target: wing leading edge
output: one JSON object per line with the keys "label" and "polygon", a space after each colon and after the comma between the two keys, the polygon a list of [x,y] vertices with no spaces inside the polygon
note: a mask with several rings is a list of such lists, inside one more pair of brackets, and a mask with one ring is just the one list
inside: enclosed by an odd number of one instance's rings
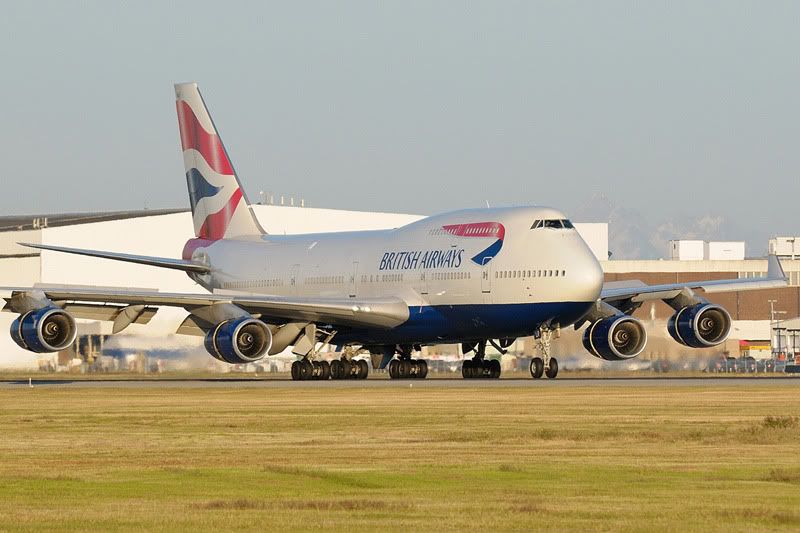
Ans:
{"label": "wing leading edge", "polygon": [[0,296],[4,297],[7,303],[4,310],[19,312],[19,307],[16,303],[33,294],[41,297],[45,297],[59,305],[83,303],[122,304],[126,306],[166,306],[183,308],[191,313],[203,308],[228,304],[232,304],[252,314],[266,319],[287,320],[299,320],[336,326],[392,328],[404,323],[409,318],[409,308],[405,301],[398,298],[378,298],[374,299],[292,298],[246,294],[194,294],[166,293],[137,289],[100,289],[63,285],[65,286],[0,287]]}
{"label": "wing leading edge", "polygon": [[647,285],[639,281],[607,283],[601,293],[600,300],[613,304],[616,301],[626,300],[635,303],[639,303],[650,300],[667,300],[675,297],[685,289],[702,289],[707,293],[758,290],[784,287],[788,285],[788,280],[779,260],[776,255],[769,255],[767,277],[701,281],[671,284]]}

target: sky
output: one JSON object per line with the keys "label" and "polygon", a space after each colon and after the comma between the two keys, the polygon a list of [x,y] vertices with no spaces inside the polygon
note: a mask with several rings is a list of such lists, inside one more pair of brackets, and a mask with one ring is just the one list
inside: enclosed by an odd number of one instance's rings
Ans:
{"label": "sky", "polygon": [[559,207],[578,220],[600,216],[609,202],[616,212],[634,212],[657,228],[692,228],[694,220],[718,220],[727,238],[747,239],[749,247],[765,248],[768,236],[800,233],[800,53],[800,2],[565,2],[134,2],[9,2],[0,21],[0,169],[0,215],[180,207],[188,205],[175,113],[173,82],[197,81],[241,179],[252,199],[261,191],[304,199],[311,206],[429,214],[464,207],[534,204]]}

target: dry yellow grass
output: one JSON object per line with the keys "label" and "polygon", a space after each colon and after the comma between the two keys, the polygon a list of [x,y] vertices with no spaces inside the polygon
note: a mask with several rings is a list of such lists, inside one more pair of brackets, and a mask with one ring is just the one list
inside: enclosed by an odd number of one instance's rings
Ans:
{"label": "dry yellow grass", "polygon": [[29,388],[0,390],[0,529],[205,530],[234,529],[462,529],[709,530],[797,529],[800,525],[800,399],[795,381],[781,380],[749,388],[733,386],[671,388],[586,386],[533,388],[358,388],[330,388],[226,389]]}

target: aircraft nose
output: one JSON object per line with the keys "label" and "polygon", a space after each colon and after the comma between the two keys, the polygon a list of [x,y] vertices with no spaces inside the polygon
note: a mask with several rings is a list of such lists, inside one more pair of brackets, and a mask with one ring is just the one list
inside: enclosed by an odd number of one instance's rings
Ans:
{"label": "aircraft nose", "polygon": [[575,292],[580,301],[596,301],[600,296],[604,281],[604,274],[601,264],[590,250],[586,250],[586,254],[583,261],[580,262],[579,270],[576,274]]}

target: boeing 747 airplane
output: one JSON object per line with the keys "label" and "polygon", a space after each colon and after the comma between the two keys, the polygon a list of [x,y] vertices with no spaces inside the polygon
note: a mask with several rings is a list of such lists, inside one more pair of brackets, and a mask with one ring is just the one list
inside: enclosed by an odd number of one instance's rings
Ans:
{"label": "boeing 747 airplane", "polygon": [[[113,321],[114,334],[134,323],[147,323],[161,305],[184,308],[189,314],[176,333],[203,336],[206,349],[215,359],[232,364],[252,363],[290,348],[299,357],[292,367],[293,379],[367,378],[369,365],[355,355],[370,352],[392,378],[425,378],[428,369],[424,360],[414,357],[424,345],[460,343],[464,352],[463,378],[500,377],[500,362],[485,358],[487,343],[502,351],[518,337],[535,335],[543,356],[531,360],[531,377],[556,377],[559,368],[549,349],[552,336],[561,328],[586,326],[582,342],[591,355],[611,362],[639,356],[647,341],[645,327],[630,314],[648,300],[663,300],[676,311],[668,324],[669,333],[679,344],[700,349],[722,343],[729,334],[732,319],[726,310],[703,299],[702,293],[783,287],[788,283],[777,257],[769,257],[768,277],[648,286],[637,282],[605,285],[602,267],[563,212],[545,207],[467,209],[432,216],[392,230],[270,236],[261,228],[195,82],[175,85],[180,136],[195,234],[185,245],[180,259],[34,244],[26,246],[183,271],[209,292],[200,294],[177,294],[127,289],[112,290],[64,286],[0,288],[6,301],[4,310],[20,314],[11,326],[11,336],[20,347],[38,353],[63,350],[76,340],[76,317]],[[318,358],[319,347],[329,344],[341,347],[342,357],[329,363]]]}

